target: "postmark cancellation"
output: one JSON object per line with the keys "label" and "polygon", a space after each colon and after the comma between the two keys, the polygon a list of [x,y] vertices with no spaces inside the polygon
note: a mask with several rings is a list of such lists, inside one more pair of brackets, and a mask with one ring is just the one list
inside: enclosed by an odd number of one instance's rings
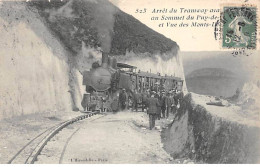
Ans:
{"label": "postmark cancellation", "polygon": [[241,48],[252,49],[256,49],[257,33],[257,8],[253,6],[244,6],[224,5],[222,6],[221,19],[222,39],[221,44],[222,48],[233,48],[237,49]]}

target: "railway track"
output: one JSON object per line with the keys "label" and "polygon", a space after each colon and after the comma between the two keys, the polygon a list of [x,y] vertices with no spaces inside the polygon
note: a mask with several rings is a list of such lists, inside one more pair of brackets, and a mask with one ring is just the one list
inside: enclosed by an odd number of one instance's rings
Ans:
{"label": "railway track", "polygon": [[81,115],[72,119],[65,121],[46,130],[35,137],[31,140],[14,155],[8,162],[8,164],[16,163],[21,164],[34,164],[37,159],[38,155],[40,154],[43,149],[51,139],[63,129],[69,125],[81,120],[88,118],[99,113],[100,112],[92,112],[90,113]]}

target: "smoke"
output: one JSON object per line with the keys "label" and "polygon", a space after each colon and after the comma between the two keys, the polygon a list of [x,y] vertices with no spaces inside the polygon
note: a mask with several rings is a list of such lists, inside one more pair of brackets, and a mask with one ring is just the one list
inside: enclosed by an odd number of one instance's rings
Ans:
{"label": "smoke", "polygon": [[114,14],[116,13],[117,9],[111,4],[107,1],[101,0],[96,0],[97,4],[94,13],[94,26],[97,28],[99,41],[101,42],[101,47],[104,52],[110,52],[111,47],[111,43],[114,31],[113,32],[114,22]]}
{"label": "smoke", "polygon": [[88,70],[92,67],[92,63],[97,62],[100,64],[101,64],[102,54],[100,50],[101,49],[96,49],[90,46],[87,46],[82,40],[81,51],[78,53],[77,58],[77,68],[78,68],[80,72],[82,72],[88,69]]}
{"label": "smoke", "polygon": [[177,46],[172,48],[171,50],[165,53],[161,54],[159,54],[161,58],[165,61],[172,59],[174,57],[176,57],[178,63],[179,62],[180,62],[178,54],[179,51],[179,47],[176,43]]}
{"label": "smoke", "polygon": [[85,42],[82,41],[81,53],[83,57],[86,57],[87,59],[95,61],[100,60],[102,59],[102,55],[100,51],[101,50],[95,49],[92,47],[86,45]]}

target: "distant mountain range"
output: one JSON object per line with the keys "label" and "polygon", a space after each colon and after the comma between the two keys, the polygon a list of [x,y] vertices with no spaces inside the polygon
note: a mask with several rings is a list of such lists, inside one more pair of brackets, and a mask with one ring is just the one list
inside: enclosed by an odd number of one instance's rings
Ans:
{"label": "distant mountain range", "polygon": [[202,69],[198,69],[193,71],[186,76],[186,78],[203,77],[215,76],[216,77],[236,77],[236,75],[232,72],[223,68],[200,68]]}
{"label": "distant mountain range", "polygon": [[222,68],[200,68],[202,69],[197,69],[186,75],[186,82],[188,90],[188,91],[200,94],[217,96],[221,96],[228,97],[234,95],[237,88],[241,89],[244,83],[244,81],[238,77],[237,76],[236,74],[226,69]]}

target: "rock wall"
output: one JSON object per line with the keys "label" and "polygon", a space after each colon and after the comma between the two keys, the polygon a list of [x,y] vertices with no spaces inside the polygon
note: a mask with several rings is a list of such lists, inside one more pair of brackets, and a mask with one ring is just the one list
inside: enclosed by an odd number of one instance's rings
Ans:
{"label": "rock wall", "polygon": [[29,10],[25,2],[4,1],[0,1],[0,80],[0,119],[32,113],[49,111],[58,112],[71,111],[71,109],[77,109],[80,105],[82,87],[80,87],[82,79],[80,73],[75,69],[71,65],[74,60],[70,58],[70,54],[50,32],[41,19],[37,12],[32,9]]}
{"label": "rock wall", "polygon": [[[165,149],[174,158],[182,158],[187,157],[197,162],[208,163],[260,163],[260,158],[259,154],[260,146],[260,130],[259,126],[251,126],[231,121],[216,116],[207,111],[204,107],[194,104],[191,94],[187,94],[181,103],[181,107],[177,114],[177,117],[170,127],[162,133],[165,139],[163,140]],[[220,107],[221,110],[226,111]]]}

